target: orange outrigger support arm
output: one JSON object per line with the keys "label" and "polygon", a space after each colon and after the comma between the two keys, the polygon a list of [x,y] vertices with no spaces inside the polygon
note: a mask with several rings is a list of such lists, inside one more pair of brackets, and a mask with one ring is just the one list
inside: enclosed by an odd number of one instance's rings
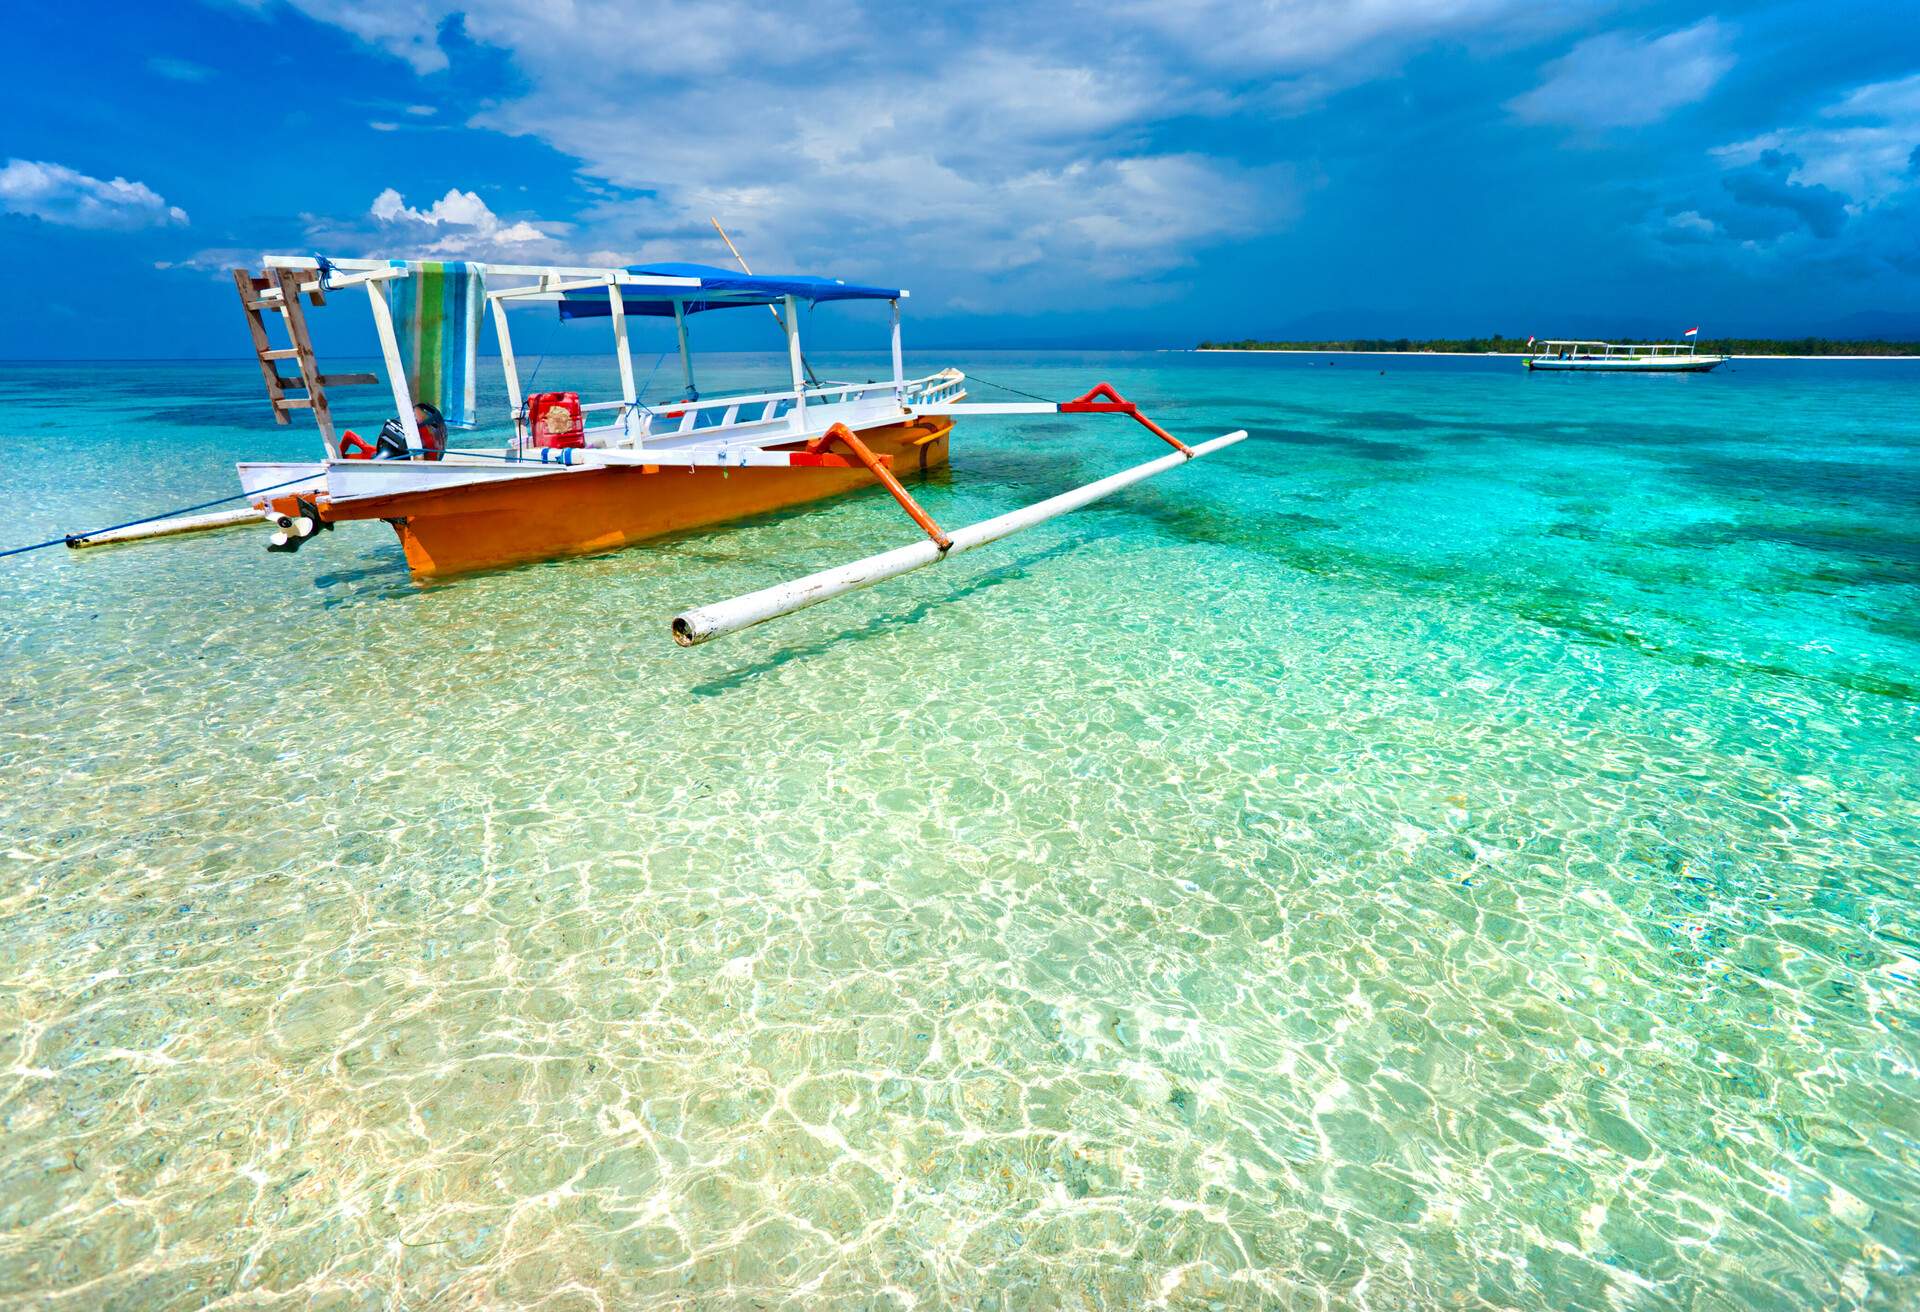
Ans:
{"label": "orange outrigger support arm", "polygon": [[1059,413],[1118,413],[1130,416],[1186,456],[1192,459],[1194,452],[1190,447],[1139,412],[1138,407],[1124,398],[1108,383],[1102,382],[1080,398],[1058,404]]}
{"label": "orange outrigger support arm", "polygon": [[902,485],[889,467],[890,459],[876,454],[851,430],[841,423],[834,423],[824,434],[807,442],[806,451],[811,454],[819,454],[829,445],[837,440],[880,481],[908,514],[943,553],[952,546],[951,540]]}
{"label": "orange outrigger support arm", "polygon": [[[808,441],[805,450],[808,455],[837,462],[838,458],[825,453],[825,448],[837,442],[844,447],[882,483],[899,504],[943,553],[952,546],[951,539],[901,484],[890,468],[890,458],[876,454],[851,430],[841,423],[834,423],[824,434]],[[1190,459],[1196,455],[1193,449],[1140,412],[1138,406],[1122,397],[1109,383],[1101,382],[1083,396],[1070,401],[1057,403],[1058,413],[1116,413],[1128,415]]]}

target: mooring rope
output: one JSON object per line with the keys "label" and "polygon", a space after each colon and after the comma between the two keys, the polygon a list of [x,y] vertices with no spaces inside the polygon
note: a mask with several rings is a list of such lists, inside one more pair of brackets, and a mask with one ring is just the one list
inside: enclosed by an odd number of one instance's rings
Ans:
{"label": "mooring rope", "polygon": [[11,556],[86,539],[94,536],[193,512],[287,488],[299,483],[312,481],[313,475],[304,476],[264,488],[240,493],[88,531],[61,536],[42,542],[0,551],[0,558]]}
{"label": "mooring rope", "polygon": [[1041,396],[1001,383],[986,379],[976,373],[968,371],[965,376],[971,380],[1025,397],[1032,400],[1051,404],[1055,403],[1053,398]]}

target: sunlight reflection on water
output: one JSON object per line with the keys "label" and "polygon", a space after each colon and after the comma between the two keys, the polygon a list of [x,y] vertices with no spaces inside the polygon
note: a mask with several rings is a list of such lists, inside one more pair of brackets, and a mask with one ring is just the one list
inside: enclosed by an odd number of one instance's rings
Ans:
{"label": "sunlight reflection on water", "polygon": [[[100,553],[40,552],[0,576],[0,1301],[68,1306],[637,1304],[642,1302],[1295,1307],[1900,1307],[1920,1295],[1920,931],[1913,888],[1920,576],[1910,493],[1920,473],[1914,366],[1747,366],[1705,379],[1529,379],[1504,363],[980,356],[961,367],[1061,396],[1107,376],[1184,436],[1249,426],[1244,445],[998,548],[689,653],[666,640],[669,614],[911,537],[877,496],[626,552],[416,589],[384,527],[339,532],[281,559],[248,532]],[[303,452],[311,437],[239,408],[203,424],[189,401],[247,397],[240,367],[130,367],[84,400],[85,367],[0,365],[0,513],[8,543],[219,493],[231,458]],[[920,489],[943,523],[977,519],[1153,454],[1130,424],[972,421],[956,432],[953,472]]]}

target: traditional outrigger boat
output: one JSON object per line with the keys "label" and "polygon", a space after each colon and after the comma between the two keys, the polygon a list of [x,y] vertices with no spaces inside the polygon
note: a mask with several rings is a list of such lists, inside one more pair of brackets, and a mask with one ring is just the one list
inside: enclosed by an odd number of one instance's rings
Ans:
{"label": "traditional outrigger boat", "polygon": [[1522,359],[1523,367],[1531,371],[1606,372],[1657,372],[1661,373],[1708,372],[1725,362],[1725,356],[1696,354],[1693,342],[1652,344],[1611,344],[1603,341],[1547,340],[1539,342],[1536,351],[1530,338],[1530,353]]}
{"label": "traditional outrigger boat", "polygon": [[[299,408],[313,414],[326,453],[321,461],[240,463],[241,486],[273,528],[269,550],[292,551],[321,530],[356,521],[384,521],[395,529],[413,575],[425,579],[613,548],[882,484],[926,536],[922,542],[674,618],[671,632],[682,645],[695,644],[980,546],[1245,438],[1242,430],[1191,447],[1149,420],[1105,383],[1068,402],[967,402],[964,375],[954,368],[907,379],[899,323],[904,290],[802,276],[763,277],[694,264],[608,268],[355,260],[270,255],[259,272],[236,268],[234,276],[277,422]],[[945,466],[955,416],[1115,412],[1133,417],[1174,448],[1175,453],[998,518],[946,533],[916,501],[897,475]],[[376,374],[321,374],[306,330],[306,307],[356,289],[367,296],[396,412],[379,446],[334,428],[328,389],[382,381]],[[564,319],[609,319],[621,395],[582,403],[577,393],[524,394],[507,312],[542,305]],[[779,391],[703,397],[696,387],[686,321],[695,314],[738,307],[771,307],[786,338],[791,386]],[[873,383],[811,380],[800,337],[800,303],[882,299],[890,305],[892,377]],[[502,447],[449,446],[435,420],[459,428],[473,425],[473,374],[482,305],[491,312],[506,383],[511,435]],[[633,315],[673,318],[686,389],[671,403],[646,404],[636,387],[626,321]],[[265,326],[270,313],[282,317],[290,346],[274,347]]]}

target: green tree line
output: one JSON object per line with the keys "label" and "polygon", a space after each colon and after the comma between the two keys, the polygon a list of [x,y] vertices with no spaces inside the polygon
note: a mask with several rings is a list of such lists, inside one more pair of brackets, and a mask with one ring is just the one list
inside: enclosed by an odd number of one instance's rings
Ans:
{"label": "green tree line", "polygon": [[[1355,339],[1312,341],[1276,341],[1249,339],[1230,341],[1201,341],[1199,350],[1278,350],[1324,352],[1388,352],[1525,353],[1528,339],[1497,335],[1456,339]],[[1736,355],[1865,356],[1920,356],[1920,342],[1840,340],[1813,337],[1796,339],[1698,338],[1697,349],[1702,354]],[[1617,345],[1653,345],[1656,339],[1613,339]]]}

